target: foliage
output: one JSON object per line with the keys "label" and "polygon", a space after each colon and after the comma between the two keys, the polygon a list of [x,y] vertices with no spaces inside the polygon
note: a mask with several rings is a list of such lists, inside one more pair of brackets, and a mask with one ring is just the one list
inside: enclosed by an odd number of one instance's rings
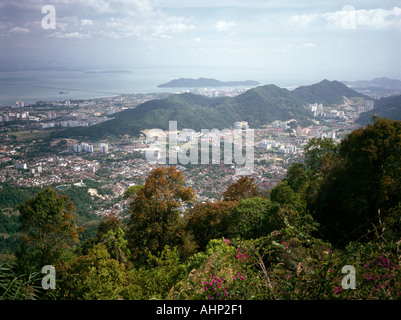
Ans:
{"label": "foliage", "polygon": [[[74,204],[75,209],[74,211],[74,215],[76,219],[78,224],[81,224],[89,221],[98,220],[98,218],[91,207],[96,207],[96,201],[93,200],[88,192],[89,187],[85,186],[81,187],[75,186],[71,186],[71,187],[61,190],[56,191],[61,195],[69,197]],[[99,191],[103,189],[99,189]]]}
{"label": "foliage", "polygon": [[129,291],[127,271],[124,265],[112,258],[110,256],[105,245],[98,244],[91,249],[87,255],[76,258],[68,264],[58,266],[58,278],[61,278],[58,283],[58,299],[88,300],[114,300],[126,298],[131,298],[133,293]]}
{"label": "foliage", "polygon": [[0,183],[1,188],[0,189],[0,209],[9,208],[16,209],[20,203],[21,204],[24,201],[35,195],[40,189],[36,187],[18,187],[14,186],[10,183]]}
{"label": "foliage", "polygon": [[201,203],[195,204],[193,208],[188,211],[185,216],[187,222],[186,225],[187,230],[193,235],[196,242],[201,250],[204,250],[209,241],[216,238],[220,238],[224,236],[228,236],[229,228],[231,221],[231,211],[239,204],[234,201],[225,201],[213,202],[208,201],[205,203]]}
{"label": "foliage", "polygon": [[79,231],[75,224],[75,220],[72,214],[74,207],[69,198],[60,195],[54,190],[50,188],[45,188],[33,198],[26,201],[19,207],[21,223],[20,227],[21,237],[21,250],[19,253],[19,258],[20,264],[30,268],[36,267],[40,268],[45,265],[51,265],[64,258],[68,250],[72,248],[78,241],[78,235]]}
{"label": "foliage", "polygon": [[253,198],[243,199],[238,204],[231,212],[230,219],[229,233],[230,237],[240,237],[244,239],[254,239],[262,236],[272,230],[276,227],[273,216],[276,209],[269,199],[265,198],[255,197]]}
{"label": "foliage", "polygon": [[26,274],[17,274],[15,270],[15,266],[9,264],[5,262],[0,262],[0,300],[33,300],[38,298],[37,292],[41,289],[37,286],[37,282],[39,273],[35,272]]}
{"label": "foliage", "polygon": [[367,98],[364,95],[353,90],[342,83],[338,81],[323,80],[319,83],[309,86],[302,86],[297,88],[293,90],[293,94],[299,99],[307,100],[310,103],[321,103],[325,105],[334,105],[343,103],[343,97],[349,98],[356,97]]}
{"label": "foliage", "polygon": [[[86,236],[79,239],[71,200],[47,187],[20,205],[21,248],[17,265],[0,264],[0,297],[7,299],[133,300],[138,299],[233,300],[378,300],[401,299],[401,193],[401,123],[384,119],[375,119],[371,125],[354,131],[338,145],[328,139],[312,139],[306,148],[305,162],[291,164],[283,181],[269,190],[257,190],[253,179],[242,178],[228,187],[220,201],[194,203],[194,192],[186,183],[182,174],[174,167],[162,167],[152,170],[141,188],[126,191],[130,201],[130,220],[126,223],[113,213],[96,222],[86,224],[88,230]],[[43,292],[38,285],[38,272],[44,264],[53,264],[57,271],[56,290]],[[2,230],[13,232],[15,225],[6,224]],[[349,284],[354,281],[355,287],[343,285],[346,278]]]}
{"label": "foliage", "polygon": [[133,199],[141,188],[144,187],[141,185],[133,185],[135,186],[130,186],[124,193],[124,199]]}
{"label": "foliage", "polygon": [[355,130],[346,138],[342,140],[338,148],[338,153],[332,156],[333,160],[328,167],[320,184],[318,193],[311,206],[312,213],[318,222],[322,224],[321,235],[327,239],[339,245],[343,245],[350,241],[354,241],[371,234],[375,226],[382,224],[384,219],[391,219],[392,215],[397,213],[397,209],[401,200],[401,168],[400,164],[401,154],[401,122],[384,119],[376,119],[373,123],[363,128]]}
{"label": "foliage", "polygon": [[335,141],[330,138],[322,137],[324,138],[314,138],[310,139],[305,148],[305,163],[309,171],[317,175],[323,174],[330,166],[331,162],[330,160],[333,158],[337,151],[337,147]]}
{"label": "foliage", "polygon": [[163,299],[168,298],[170,292],[174,292],[176,285],[184,278],[186,269],[184,264],[180,260],[177,248],[173,249],[167,246],[158,255],[148,254],[146,265],[132,271],[130,275],[131,281],[141,289],[141,295],[140,299]]}
{"label": "foliage", "polygon": [[194,196],[193,190],[189,187],[185,187],[185,181],[181,172],[174,167],[162,167],[153,170],[150,174],[143,187],[138,191],[136,196],[131,204],[130,211],[131,213],[127,233],[130,249],[135,258],[145,255],[149,252],[154,253],[162,251],[165,245],[176,245],[183,242],[183,238],[184,223],[181,217],[178,209],[186,202],[193,200]]}
{"label": "foliage", "polygon": [[239,178],[237,182],[231,184],[223,194],[223,201],[238,201],[242,199],[251,198],[259,196],[258,186],[254,182],[255,178],[249,178],[248,176],[244,176]]}

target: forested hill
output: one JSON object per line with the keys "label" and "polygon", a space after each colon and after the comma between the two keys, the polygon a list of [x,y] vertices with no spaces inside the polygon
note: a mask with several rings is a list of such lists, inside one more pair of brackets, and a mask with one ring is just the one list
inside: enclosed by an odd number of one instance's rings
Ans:
{"label": "forested hill", "polygon": [[353,97],[357,97],[368,98],[360,93],[353,90],[342,83],[338,81],[330,81],[325,79],[319,83],[314,85],[308,86],[302,86],[297,88],[292,92],[295,97],[303,101],[313,101],[309,103],[321,103],[325,105],[329,105],[338,104],[342,103],[344,96],[348,98]]}
{"label": "forested hill", "polygon": [[382,98],[376,101],[375,102],[373,110],[363,113],[359,117],[356,122],[365,125],[371,121],[372,116],[387,118],[394,120],[401,120],[401,95],[397,95],[399,96],[394,96]]}
{"label": "forested hill", "polygon": [[138,135],[142,130],[155,128],[167,130],[169,125],[169,121],[177,121],[178,129],[189,128],[196,130],[217,128],[218,129],[230,128],[235,121],[248,121],[251,127],[259,126],[277,120],[285,121],[291,119],[295,119],[304,126],[309,124],[310,113],[307,107],[309,103],[322,103],[326,105],[331,105],[341,103],[344,97],[351,98],[364,96],[339,82],[326,80],[313,85],[300,87],[292,91],[273,85],[260,86],[249,90],[242,94],[235,97],[208,98],[203,96],[187,93],[173,95],[164,99],[150,101],[143,104],[134,109],[126,110],[116,114],[114,119],[91,127],[70,128],[56,134],[57,136],[72,137],[84,136],[94,139],[100,139],[112,135],[120,135],[127,134]]}

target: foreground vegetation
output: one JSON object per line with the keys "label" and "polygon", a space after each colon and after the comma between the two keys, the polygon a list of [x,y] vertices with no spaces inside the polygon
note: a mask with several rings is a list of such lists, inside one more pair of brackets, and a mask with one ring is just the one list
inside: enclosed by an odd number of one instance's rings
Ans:
{"label": "foreground vegetation", "polygon": [[[399,299],[401,295],[400,245],[401,241],[401,122],[375,118],[369,126],[354,131],[338,145],[329,139],[312,139],[305,150],[305,162],[292,164],[284,180],[272,190],[258,190],[253,179],[244,176],[228,187],[218,202],[195,203],[193,190],[187,186],[181,173],[174,167],[161,167],[153,170],[143,186],[128,189],[125,196],[131,199],[130,216],[126,222],[112,214],[103,218],[93,236],[80,239],[83,229],[77,227],[73,213],[74,206],[70,199],[50,188],[43,189],[20,205],[20,244],[13,258],[0,264],[0,298],[5,299],[81,299],[85,300],[110,299],[183,299],[190,300],[247,299]],[[45,265],[53,265],[56,271],[55,289],[44,289],[40,283],[45,275],[40,272]],[[180,210],[185,204],[187,211]]]}

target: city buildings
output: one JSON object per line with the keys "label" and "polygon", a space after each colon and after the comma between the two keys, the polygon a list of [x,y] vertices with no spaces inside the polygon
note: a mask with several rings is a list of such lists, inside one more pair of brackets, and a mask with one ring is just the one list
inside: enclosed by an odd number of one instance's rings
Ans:
{"label": "city buildings", "polygon": [[108,144],[104,143],[101,143],[100,146],[100,152],[103,154],[107,154],[108,152]]}

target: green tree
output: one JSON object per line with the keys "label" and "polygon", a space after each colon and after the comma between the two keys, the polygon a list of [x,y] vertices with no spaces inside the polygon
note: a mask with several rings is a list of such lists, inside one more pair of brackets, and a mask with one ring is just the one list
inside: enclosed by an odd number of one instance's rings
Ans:
{"label": "green tree", "polygon": [[124,192],[124,196],[123,197],[125,200],[130,199],[134,199],[134,198],[138,192],[143,186],[144,185],[133,185],[135,186],[131,186]]}
{"label": "green tree", "polygon": [[196,203],[193,208],[188,211],[185,216],[187,222],[186,226],[188,231],[193,235],[196,242],[200,249],[200,250],[204,250],[209,241],[212,239],[220,238],[229,235],[229,229],[231,221],[231,211],[238,205],[238,201],[224,201],[212,202],[208,201],[205,203]]}
{"label": "green tree", "polygon": [[306,146],[304,152],[305,158],[305,162],[308,169],[315,175],[319,175],[323,173],[330,168],[331,161],[335,156],[337,152],[338,147],[334,140],[330,138],[323,137],[323,138],[311,138]]}
{"label": "green tree", "polygon": [[321,231],[323,236],[339,244],[350,240],[369,239],[366,235],[371,234],[378,227],[383,228],[383,221],[390,218],[392,214],[399,214],[399,205],[401,201],[401,122],[384,119],[375,119],[373,123],[352,132],[341,142],[338,153],[326,175],[319,186],[320,190],[311,208],[315,217],[322,226]]}
{"label": "green tree", "polygon": [[186,274],[186,267],[180,260],[180,255],[177,249],[166,246],[161,252],[155,255],[148,253],[146,266],[143,266],[137,269],[133,269],[129,273],[130,284],[131,283],[138,288],[141,295],[139,299],[169,299],[168,295],[172,292],[174,292],[175,287],[179,282],[183,280]]}
{"label": "green tree", "polygon": [[127,246],[127,240],[125,240],[125,233],[119,226],[116,231],[110,230],[105,234],[104,234],[102,238],[102,242],[106,247],[111,257],[121,263],[126,263],[130,255],[130,252]]}
{"label": "green tree", "polygon": [[231,184],[223,194],[223,201],[238,201],[242,199],[257,197],[259,196],[258,186],[254,182],[255,178],[250,178],[247,176],[243,176],[235,182]]}
{"label": "green tree", "polygon": [[75,258],[70,264],[64,265],[64,268],[58,270],[58,293],[60,299],[87,300],[105,300],[132,299],[136,299],[135,291],[129,284],[127,271],[125,266],[116,260],[111,258],[104,244],[97,244],[90,250],[88,255]]}
{"label": "green tree", "polygon": [[129,243],[129,247],[134,259],[141,257],[144,258],[148,252],[155,254],[162,251],[166,245],[174,246],[183,244],[184,234],[184,223],[180,214],[179,208],[194,199],[194,191],[189,187],[187,187],[182,173],[174,167],[161,167],[151,171],[143,187],[139,190],[130,207],[130,219],[128,223],[127,236]]}
{"label": "green tree", "polygon": [[34,270],[40,270],[45,265],[53,265],[65,258],[78,242],[79,230],[75,223],[75,219],[72,213],[74,208],[68,197],[59,195],[55,190],[47,187],[42,190],[33,198],[27,200],[19,206],[20,216],[21,247],[18,255],[19,265],[23,265],[29,268],[37,268]]}
{"label": "green tree", "polygon": [[118,232],[117,231],[118,229],[123,227],[121,219],[119,218],[115,212],[111,212],[111,213],[104,216],[100,222],[97,229],[97,238],[99,242],[103,237],[106,234],[110,231]]}
{"label": "green tree", "polygon": [[310,184],[310,178],[306,167],[305,164],[301,163],[293,163],[288,169],[284,181],[286,181],[293,191],[300,194],[305,194]]}
{"label": "green tree", "polygon": [[230,237],[234,237],[239,236],[245,239],[251,239],[258,238],[274,230],[270,216],[273,210],[273,205],[269,199],[256,197],[241,200],[231,213],[229,230],[230,232]]}

